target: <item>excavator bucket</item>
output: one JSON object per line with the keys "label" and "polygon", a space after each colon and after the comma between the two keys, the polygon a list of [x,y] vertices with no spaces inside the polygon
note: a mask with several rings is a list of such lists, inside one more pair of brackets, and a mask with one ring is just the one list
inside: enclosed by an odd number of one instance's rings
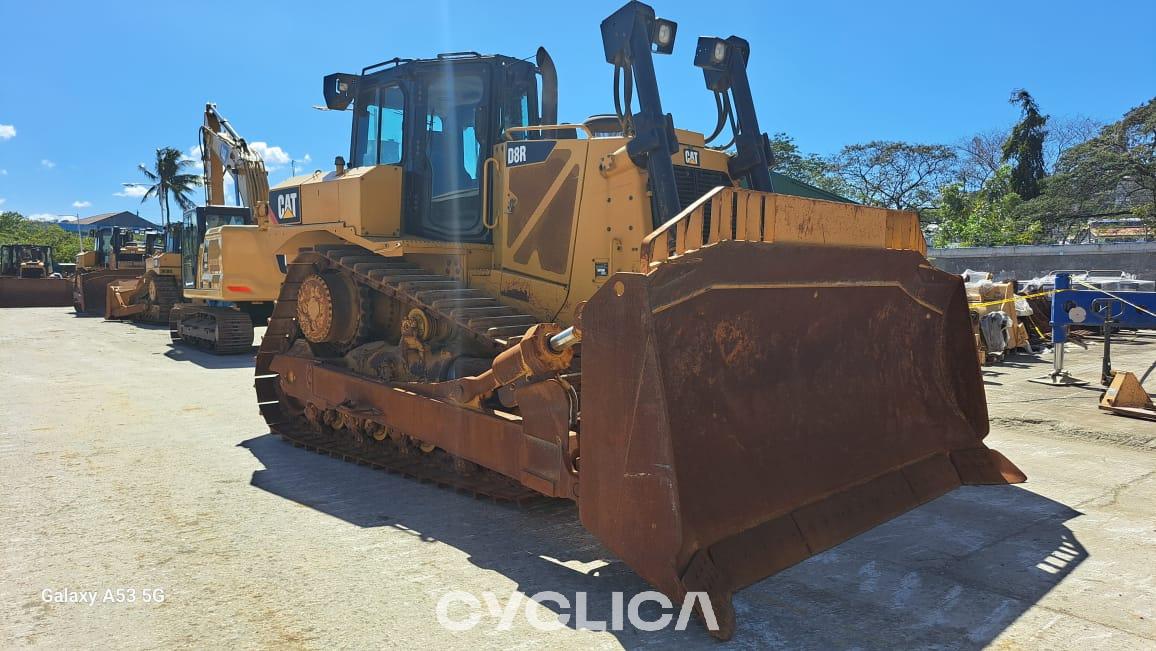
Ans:
{"label": "excavator bucket", "polygon": [[734,627],[732,593],[964,484],[997,484],[1024,481],[1024,473],[982,442],[988,431],[987,411],[962,280],[929,266],[915,214],[719,187],[643,241],[644,273],[616,273],[588,303],[581,316],[583,386],[580,513],[583,524],[647,581],[677,600],[689,592],[706,592],[719,624],[718,637],[729,638]]}
{"label": "excavator bucket", "polygon": [[6,308],[13,307],[52,307],[67,306],[71,304],[72,294],[68,280],[61,278],[34,278],[0,277],[0,307]]}
{"label": "excavator bucket", "polygon": [[143,272],[142,268],[117,270],[105,269],[76,274],[72,288],[73,304],[78,314],[92,314],[107,315],[109,285],[118,281],[131,280],[139,277]]}

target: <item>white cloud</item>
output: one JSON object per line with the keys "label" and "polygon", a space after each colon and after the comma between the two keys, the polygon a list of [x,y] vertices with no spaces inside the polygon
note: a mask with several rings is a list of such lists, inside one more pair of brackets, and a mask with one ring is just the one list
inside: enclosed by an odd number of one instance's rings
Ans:
{"label": "white cloud", "polygon": [[184,160],[190,161],[192,163],[192,167],[199,172],[203,172],[203,165],[201,153],[202,149],[200,145],[196,145],[189,149],[188,153],[184,155]]}
{"label": "white cloud", "polygon": [[139,198],[144,196],[148,190],[148,186],[139,184],[129,183],[122,183],[123,187],[121,191],[113,194],[114,196]]}
{"label": "white cloud", "polygon": [[0,206],[1,206],[6,202],[6,198],[4,198],[0,197]]}
{"label": "white cloud", "polygon": [[[249,143],[250,148],[263,159],[267,171],[272,172],[290,164],[295,159],[281,147],[269,145],[266,141],[257,141]],[[202,149],[199,144],[189,149],[185,157],[194,163],[193,167],[197,170],[203,172]],[[309,154],[305,154],[301,159],[296,159],[297,164],[308,164],[313,160]]]}
{"label": "white cloud", "polygon": [[55,167],[56,163],[50,160],[46,159],[42,159],[40,162],[41,166],[47,169],[51,169]]}
{"label": "white cloud", "polygon": [[265,141],[257,141],[249,144],[252,149],[261,156],[266,165],[267,169],[272,170],[278,166],[287,165],[291,161],[291,157],[281,147],[268,145]]}
{"label": "white cloud", "polygon": [[5,169],[0,169],[0,176],[4,176],[8,175],[8,171]]}
{"label": "white cloud", "polygon": [[28,219],[33,221],[56,222],[61,221],[64,217],[60,215],[49,213],[37,213],[26,216]]}
{"label": "white cloud", "polygon": [[0,124],[0,140],[7,140],[13,138],[16,134],[16,128],[12,125],[4,124]]}
{"label": "white cloud", "polygon": [[91,207],[92,203],[86,200],[73,201],[72,206],[75,208],[86,208]]}

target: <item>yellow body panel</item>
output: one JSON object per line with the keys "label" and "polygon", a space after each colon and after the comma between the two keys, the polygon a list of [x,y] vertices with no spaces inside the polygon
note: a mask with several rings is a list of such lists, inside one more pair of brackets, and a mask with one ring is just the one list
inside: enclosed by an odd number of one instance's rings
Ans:
{"label": "yellow body panel", "polygon": [[[614,273],[647,271],[649,262],[643,254],[644,238],[659,229],[675,229],[677,219],[666,225],[654,225],[645,169],[637,167],[626,154],[624,136],[553,140],[550,154],[539,163],[507,165],[507,149],[528,141],[512,141],[496,145],[489,167],[491,188],[487,219],[493,226],[493,245],[433,241],[403,236],[401,167],[389,165],[354,168],[339,174],[319,172],[286,180],[273,190],[300,186],[301,224],[270,227],[297,233],[298,238],[278,237],[275,251],[289,258],[313,241],[348,242],[384,256],[406,256],[429,270],[465,280],[469,285],[542,320],[570,324],[579,305],[590,298]],[[713,196],[713,213],[738,223],[739,239],[816,245],[908,249],[925,253],[926,247],[915,213],[731,188]],[[677,130],[680,146],[671,159],[685,174],[703,170],[725,179],[728,157],[724,152],[703,147],[703,134]],[[701,204],[684,205],[682,229],[705,210]],[[732,239],[719,231],[707,240]]]}
{"label": "yellow body panel", "polygon": [[152,271],[160,275],[181,277],[181,258],[179,253],[167,252],[148,257],[145,261],[145,267],[146,271]]}
{"label": "yellow body panel", "polygon": [[300,183],[301,223],[307,225],[340,221],[353,226],[357,235],[368,237],[399,237],[401,233],[401,221],[402,171],[400,167],[382,165],[350,169],[341,175],[315,173]]}
{"label": "yellow body panel", "polygon": [[341,241],[323,230],[298,228],[283,226],[226,225],[208,230],[198,256],[198,267],[195,279],[185,279],[184,295],[187,299],[238,302],[261,302],[275,300],[284,277],[276,255],[292,241],[297,248]]}

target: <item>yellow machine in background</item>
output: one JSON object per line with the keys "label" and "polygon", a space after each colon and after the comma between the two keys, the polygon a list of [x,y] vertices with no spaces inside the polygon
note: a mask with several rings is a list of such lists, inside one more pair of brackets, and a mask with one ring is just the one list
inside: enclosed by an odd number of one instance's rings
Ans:
{"label": "yellow machine in background", "polygon": [[[268,207],[280,230],[301,234],[282,245],[286,274],[256,360],[256,398],[271,430],[301,444],[466,491],[515,502],[539,495],[575,500],[582,523],[639,575],[677,601],[689,591],[708,593],[725,639],[734,630],[733,592],[965,483],[1008,483],[1025,479],[1013,463],[986,447],[987,413],[962,281],[929,265],[916,214],[777,194],[771,180],[768,138],[759,129],[747,75],[749,44],[739,37],[698,39],[695,60],[720,111],[712,137],[677,128],[662,108],[652,56],[673,51],[677,25],[632,1],[601,23],[606,60],[614,67],[616,116],[557,125],[557,74],[541,48],[535,63],[507,56],[454,53],[423,60],[398,59],[323,80],[327,108],[352,111],[351,148],[330,173],[293,178],[272,189]],[[709,147],[729,123],[734,146]],[[303,242],[324,235],[335,243],[309,246]]]}
{"label": "yellow machine in background", "polygon": [[51,246],[28,244],[0,244],[0,307],[50,307],[70,305],[72,294],[69,280],[62,278],[53,259],[53,250]]}
{"label": "yellow machine in background", "polygon": [[93,250],[80,252],[76,257],[76,272],[73,279],[73,304],[77,314],[95,313],[108,316],[109,285],[119,281],[131,281],[140,277],[144,272],[146,259],[160,249],[162,235],[159,231],[113,227],[103,227],[93,232],[94,245]]}
{"label": "yellow machine in background", "polygon": [[[271,310],[284,274],[283,264],[276,255],[285,242],[300,233],[281,231],[267,216],[268,180],[263,160],[232,127],[213,104],[207,104],[200,133],[202,156],[205,172],[206,205],[185,212],[181,231],[179,274],[182,296],[187,302],[174,307],[167,315],[173,342],[187,343],[221,354],[249,352],[252,348],[254,323],[263,324]],[[233,176],[238,206],[225,205],[225,173]],[[323,236],[304,239],[307,245],[334,240]]]}
{"label": "yellow machine in background", "polygon": [[172,307],[181,302],[181,282],[180,247],[182,224],[170,224],[159,238],[154,239],[152,249],[143,261],[142,274],[134,278],[114,280],[107,285],[105,308],[105,319],[124,319],[152,323],[167,323]]}

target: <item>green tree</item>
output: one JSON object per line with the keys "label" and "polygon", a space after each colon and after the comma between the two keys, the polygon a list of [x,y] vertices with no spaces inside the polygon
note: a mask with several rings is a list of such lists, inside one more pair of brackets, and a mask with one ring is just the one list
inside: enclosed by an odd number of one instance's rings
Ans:
{"label": "green tree", "polygon": [[182,210],[187,210],[195,205],[188,195],[203,182],[201,175],[185,173],[184,168],[194,165],[194,161],[185,158],[180,150],[168,147],[156,149],[156,158],[152,171],[142,163],[138,168],[152,184],[142,197],[142,203],[153,197],[157,198],[161,210],[162,224],[166,226],[170,223],[170,213],[169,198],[174,199]]}
{"label": "green tree", "polygon": [[817,187],[839,194],[845,189],[839,177],[834,172],[832,164],[816,154],[803,154],[792,137],[780,131],[769,137],[771,151],[774,158],[771,170]]}
{"label": "green tree", "polygon": [[998,168],[992,176],[975,192],[966,192],[961,182],[952,183],[941,187],[939,205],[933,212],[937,227],[933,240],[934,246],[993,246],[1031,243],[1036,240],[1040,231],[1040,223],[1020,215],[1018,209],[1024,200],[1014,191],[1014,171],[1009,165],[1005,165]]}
{"label": "green tree", "polygon": [[844,186],[844,195],[862,203],[894,209],[924,211],[934,206],[940,187],[954,178],[957,155],[953,148],[941,145],[886,141],[873,141],[868,143],[845,146],[830,162],[832,173],[838,176]]}
{"label": "green tree", "polygon": [[[0,244],[26,244],[45,245],[53,247],[53,257],[58,262],[71,262],[82,247],[82,242],[76,233],[67,232],[57,224],[29,220],[18,212],[8,211],[0,213]],[[84,238],[83,243],[85,247],[92,247],[92,238]]]}
{"label": "green tree", "polygon": [[1012,175],[1012,185],[1017,194],[1027,201],[1040,195],[1040,182],[1047,174],[1044,158],[1044,146],[1048,133],[1046,126],[1049,116],[1041,114],[1037,104],[1029,92],[1023,89],[1014,90],[1009,102],[1021,106],[1021,119],[1013,128],[1002,148],[1002,163],[1013,162]]}
{"label": "green tree", "polygon": [[1156,97],[1147,102],[1128,111],[1122,119],[1103,128],[1097,136],[1064,151],[1055,165],[1055,173],[1043,180],[1041,195],[1023,205],[1020,211],[1027,217],[1040,221],[1054,240],[1069,241],[1088,225],[1088,220],[1096,217],[1133,215],[1146,219],[1151,226],[1156,227]]}

